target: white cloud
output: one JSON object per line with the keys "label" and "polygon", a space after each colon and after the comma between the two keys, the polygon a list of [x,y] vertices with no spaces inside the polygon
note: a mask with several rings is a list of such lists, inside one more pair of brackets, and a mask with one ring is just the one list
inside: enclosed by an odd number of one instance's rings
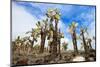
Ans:
{"label": "white cloud", "polygon": [[18,6],[14,3],[12,3],[12,39],[16,39],[14,38],[19,35],[23,36],[26,34],[24,33],[28,31],[32,29],[30,28],[35,28],[36,27],[35,23],[36,25],[37,19],[38,18],[34,17],[25,11],[23,7],[20,7]]}

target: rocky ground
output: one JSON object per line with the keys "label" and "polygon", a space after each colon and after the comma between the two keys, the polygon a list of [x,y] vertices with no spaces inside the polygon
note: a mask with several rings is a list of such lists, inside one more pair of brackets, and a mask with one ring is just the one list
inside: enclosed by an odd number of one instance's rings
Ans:
{"label": "rocky ground", "polygon": [[74,56],[76,55],[73,55],[73,52],[69,51],[65,52],[62,52],[60,56],[59,54],[56,58],[52,58],[50,54],[46,52],[42,54],[36,53],[22,54],[23,53],[19,54],[17,52],[13,52],[15,53],[11,56],[13,57],[12,60],[12,64],[15,65],[27,65],[34,64],[32,65],[36,64],[34,65],[39,64],[46,64],[59,63],[67,63],[76,62],[89,61],[95,61],[96,59],[95,55],[95,51],[92,51],[88,56],[88,60],[86,60],[84,52],[82,52],[80,51],[78,55]]}

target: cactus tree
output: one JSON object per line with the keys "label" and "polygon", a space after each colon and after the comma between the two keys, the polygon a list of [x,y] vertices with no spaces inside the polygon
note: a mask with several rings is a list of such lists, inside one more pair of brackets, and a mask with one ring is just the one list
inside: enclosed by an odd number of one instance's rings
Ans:
{"label": "cactus tree", "polygon": [[69,27],[69,32],[71,33],[72,39],[74,50],[75,55],[78,54],[78,50],[77,43],[77,37],[76,39],[77,35],[76,37],[76,31],[77,23],[76,22],[72,22],[71,26],[70,24]]}

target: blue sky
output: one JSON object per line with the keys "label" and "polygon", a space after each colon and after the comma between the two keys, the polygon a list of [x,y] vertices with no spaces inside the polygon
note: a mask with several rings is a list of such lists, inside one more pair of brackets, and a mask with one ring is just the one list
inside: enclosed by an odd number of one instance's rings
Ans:
{"label": "blue sky", "polygon": [[[28,2],[19,2],[13,1],[12,4],[12,38],[15,39],[18,35],[22,35],[22,36],[26,34],[23,34],[27,31],[31,30],[31,28],[35,28],[37,26],[35,25],[38,20],[43,20],[41,19],[45,18],[45,14],[48,8],[55,8],[59,9],[59,10],[61,14],[61,18],[59,22],[59,27],[64,34],[65,38],[65,39],[62,40],[68,41],[71,44],[72,44],[71,42],[71,35],[67,32],[68,26],[72,21],[74,21],[78,23],[78,26],[76,30],[76,31],[78,35],[80,31],[79,30],[80,26],[82,25],[88,27],[89,36],[92,37],[90,36],[95,36],[95,6],[85,6],[65,4],[52,4],[44,3],[46,4],[42,3]],[[80,46],[80,42],[78,42],[78,46]],[[72,48],[72,45],[71,46],[70,44],[69,48]]]}

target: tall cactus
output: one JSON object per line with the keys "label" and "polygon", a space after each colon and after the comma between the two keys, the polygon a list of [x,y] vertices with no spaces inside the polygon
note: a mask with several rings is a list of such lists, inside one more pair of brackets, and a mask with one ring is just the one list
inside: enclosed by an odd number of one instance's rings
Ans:
{"label": "tall cactus", "polygon": [[71,26],[70,24],[69,27],[69,32],[71,33],[72,39],[74,50],[75,55],[79,54],[78,53],[77,40],[76,36],[77,38],[76,34],[76,30],[77,24],[76,22],[72,22]]}
{"label": "tall cactus", "polygon": [[[46,14],[49,19],[50,17],[50,24],[54,27],[51,28],[53,32],[53,40],[52,45],[53,43],[51,53],[56,56],[57,52],[57,46],[58,42],[57,44],[58,39],[57,41],[58,37],[57,39],[58,35],[58,32],[57,34],[58,30],[58,24],[60,17],[59,11],[56,9],[48,9],[47,13]],[[55,26],[53,26],[53,20],[55,22]]]}
{"label": "tall cactus", "polygon": [[37,29],[33,29],[33,27],[31,31],[27,31],[26,34],[31,33],[32,40],[30,40],[31,44],[32,48],[33,47],[35,40],[37,43],[37,37],[39,37],[37,33]]}
{"label": "tall cactus", "polygon": [[41,37],[40,50],[39,52],[42,53],[44,52],[45,41],[48,29],[48,22],[47,24],[48,20],[47,18],[46,20],[40,21],[38,21],[37,25],[36,23],[38,30],[39,28],[39,33]]}
{"label": "tall cactus", "polygon": [[85,57],[87,61],[88,59],[89,49],[85,39],[85,35],[84,34],[87,30],[87,28],[81,28],[81,34],[83,42],[85,53]]}
{"label": "tall cactus", "polygon": [[60,46],[61,42],[61,38],[64,38],[63,32],[62,34],[59,28],[58,35],[58,39],[57,37],[58,41],[58,54],[60,54],[60,51],[61,47],[60,49],[61,44]]}

